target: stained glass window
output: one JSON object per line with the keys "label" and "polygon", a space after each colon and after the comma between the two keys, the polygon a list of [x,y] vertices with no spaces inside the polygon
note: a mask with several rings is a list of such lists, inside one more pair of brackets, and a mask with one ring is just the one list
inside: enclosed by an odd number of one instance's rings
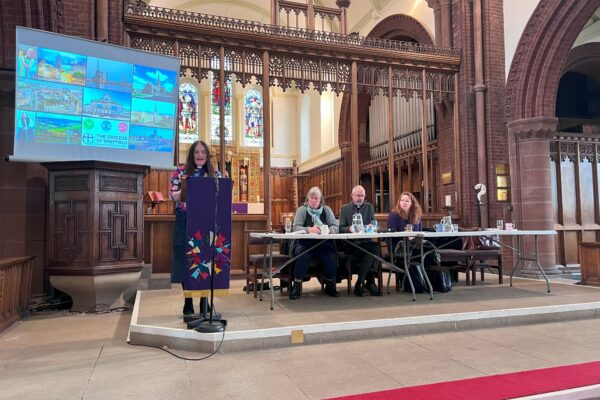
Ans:
{"label": "stained glass window", "polygon": [[198,89],[192,84],[187,82],[181,84],[179,88],[178,120],[179,136],[179,143],[192,143],[199,139],[198,134]]}
{"label": "stained glass window", "polygon": [[261,93],[255,89],[251,89],[245,94],[244,105],[244,134],[243,138],[245,146],[252,146],[261,147],[263,144],[263,115],[262,111],[263,103]]}
{"label": "stained glass window", "polygon": [[[213,82],[211,94],[211,141],[214,143],[220,143],[220,139],[219,126],[220,128],[219,112],[221,93],[219,86],[219,79],[213,79]],[[224,97],[225,133],[225,141],[228,145],[233,142],[232,125],[231,96],[231,81],[226,81]]]}

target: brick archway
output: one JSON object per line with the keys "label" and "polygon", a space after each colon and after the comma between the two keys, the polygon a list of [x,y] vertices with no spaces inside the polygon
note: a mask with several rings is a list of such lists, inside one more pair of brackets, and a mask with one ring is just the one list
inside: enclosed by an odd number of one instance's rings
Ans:
{"label": "brick archway", "polygon": [[554,117],[555,111],[556,95],[563,67],[577,36],[585,24],[600,5],[600,0],[549,0],[540,2],[529,20],[518,44],[516,52],[511,65],[506,88],[506,99],[507,121],[513,121],[526,118],[543,117]]}
{"label": "brick archway", "polygon": [[[561,76],[573,44],[585,24],[600,5],[600,0],[549,0],[540,2],[530,18],[520,39],[509,73],[506,88],[506,116],[508,132],[509,156],[512,190],[513,218],[519,228],[536,230],[540,229],[549,230],[554,229],[554,219],[550,162],[550,141],[557,130],[556,105],[556,98]],[[556,274],[561,273],[556,265],[555,246],[555,238],[549,236],[539,240],[539,250],[540,262],[547,274]],[[524,274],[528,276],[540,276],[537,266],[531,262],[525,264]],[[525,243],[527,251],[532,251],[533,243]]]}
{"label": "brick archway", "polygon": [[591,43],[587,43],[576,47],[571,50],[564,65],[563,74],[569,71],[573,71],[582,73],[595,78],[600,82],[600,72],[597,68],[600,63],[600,42],[593,42]]}
{"label": "brick archway", "polygon": [[367,36],[376,38],[393,39],[399,37],[411,38],[419,44],[433,45],[433,36],[425,26],[416,19],[408,15],[402,14],[395,14],[385,18],[372,29]]}

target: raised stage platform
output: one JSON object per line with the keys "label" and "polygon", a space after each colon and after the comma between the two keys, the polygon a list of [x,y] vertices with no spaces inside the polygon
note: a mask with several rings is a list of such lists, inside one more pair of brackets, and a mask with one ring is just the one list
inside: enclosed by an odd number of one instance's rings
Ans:
{"label": "raised stage platform", "polygon": [[[552,293],[547,293],[544,280],[515,279],[513,287],[497,284],[497,276],[488,273],[485,282],[474,286],[464,286],[464,278],[447,293],[435,293],[434,300],[429,300],[429,294],[418,294],[415,303],[409,293],[396,292],[380,297],[357,297],[346,293],[345,282],[337,285],[342,297],[332,298],[322,295],[317,280],[305,283],[302,299],[291,301],[287,296],[287,291],[282,295],[277,292],[274,311],[269,310],[268,293],[262,302],[242,290],[244,281],[232,281],[231,296],[215,298],[216,310],[229,322],[224,337],[222,333],[210,334],[187,330],[181,315],[183,301],[181,288],[138,291],[129,331],[130,343],[204,352],[213,352],[223,342],[219,351],[227,352],[365,339],[506,326],[598,317],[600,313],[600,288],[581,286],[567,280],[552,280]],[[198,312],[198,299],[194,304]]]}

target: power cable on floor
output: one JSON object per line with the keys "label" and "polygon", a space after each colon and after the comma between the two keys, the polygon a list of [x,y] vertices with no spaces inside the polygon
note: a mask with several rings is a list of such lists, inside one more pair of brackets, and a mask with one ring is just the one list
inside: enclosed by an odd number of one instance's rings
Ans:
{"label": "power cable on floor", "polygon": [[226,329],[226,324],[220,323],[223,327],[223,333],[219,344],[217,348],[213,352],[206,356],[199,358],[190,358],[179,355],[171,351],[165,346],[158,346],[143,344],[136,344],[129,342],[127,343],[133,346],[140,346],[154,348],[159,349],[179,359],[187,361],[199,361],[207,359],[217,353],[221,347],[223,343]]}

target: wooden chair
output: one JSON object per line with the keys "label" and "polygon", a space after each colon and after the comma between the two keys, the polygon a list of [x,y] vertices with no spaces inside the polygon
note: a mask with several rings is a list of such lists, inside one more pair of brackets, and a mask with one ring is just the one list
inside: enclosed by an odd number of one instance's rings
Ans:
{"label": "wooden chair", "polygon": [[[481,276],[481,281],[484,281],[484,269],[496,269],[498,272],[498,278],[499,284],[503,283],[502,255],[500,247],[492,242],[483,244],[477,237],[475,237],[470,239],[466,251],[470,258],[472,274],[473,274],[473,285],[476,285],[476,272],[478,268]],[[494,261],[496,264],[491,264],[487,261]]]}
{"label": "wooden chair", "polygon": [[457,280],[457,272],[464,272],[466,276],[465,284],[469,285],[472,279],[474,280],[474,273],[471,269],[471,259],[467,249],[468,241],[464,240],[458,240],[455,242],[448,245],[448,247],[443,247],[443,239],[437,239],[437,241],[431,240],[432,245],[441,247],[436,250],[440,257],[440,263],[438,267],[443,270],[447,270],[456,274],[455,277]]}
{"label": "wooden chair", "polygon": [[[476,272],[479,268],[481,275],[481,281],[484,281],[484,268],[497,269],[499,276],[499,284],[503,284],[502,267],[502,255],[499,247],[482,244],[479,237],[468,237],[463,241],[461,250],[455,249],[438,249],[443,267],[444,269],[444,263],[455,264],[455,266],[445,266],[447,268],[452,270],[463,271],[466,273],[466,285],[476,285]],[[475,230],[478,228],[465,228],[462,230]],[[495,261],[495,264],[491,264],[486,261]]]}

